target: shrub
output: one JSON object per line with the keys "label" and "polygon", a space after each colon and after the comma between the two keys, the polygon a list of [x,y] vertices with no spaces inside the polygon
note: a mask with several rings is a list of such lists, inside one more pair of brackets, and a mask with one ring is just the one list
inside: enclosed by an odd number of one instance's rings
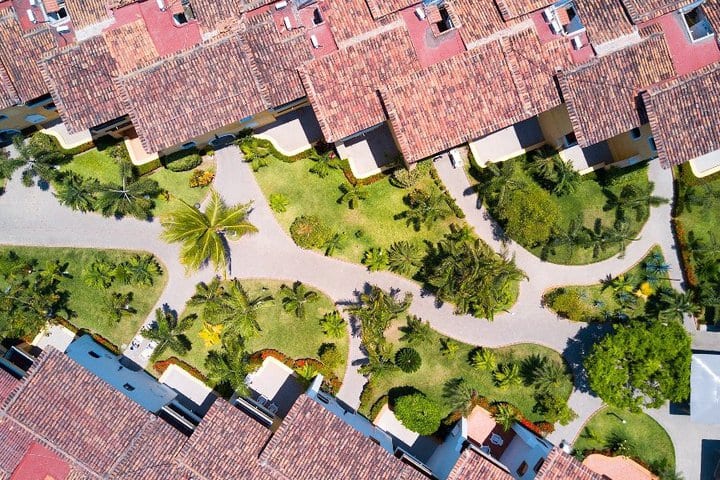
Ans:
{"label": "shrub", "polygon": [[483,371],[494,371],[497,367],[497,361],[494,352],[489,349],[480,347],[473,350],[470,355],[470,363],[476,370]]}
{"label": "shrub", "polygon": [[275,212],[280,213],[286,212],[287,208],[289,205],[289,200],[287,196],[281,193],[274,193],[269,196],[269,205],[271,209]]}
{"label": "shrub", "polygon": [[370,409],[369,414],[369,420],[374,421],[379,414],[383,407],[388,403],[389,399],[388,395],[383,395],[374,403]]}
{"label": "shrub", "polygon": [[421,435],[433,435],[439,428],[443,418],[443,414],[439,405],[420,393],[400,397],[395,401],[394,410],[395,415],[402,424],[409,429]]}
{"label": "shrub", "polygon": [[343,356],[334,343],[323,343],[318,350],[318,354],[320,358],[324,365],[330,368],[333,368],[341,364],[343,360]]}
{"label": "shrub", "polygon": [[198,170],[194,170],[189,180],[189,185],[191,188],[204,187],[209,186],[212,182],[214,180],[215,174],[214,172],[209,170],[207,171],[200,169],[196,169]]}
{"label": "shrub", "polygon": [[293,240],[296,244],[302,248],[319,248],[326,242],[330,235],[330,232],[327,226],[323,224],[317,216],[311,215],[309,216],[300,216],[295,219],[290,227],[290,233]]}
{"label": "shrub", "polygon": [[422,361],[419,353],[415,349],[408,347],[399,349],[395,356],[395,364],[404,372],[409,373],[416,372],[420,368]]}
{"label": "shrub", "polygon": [[548,300],[550,307],[560,315],[573,321],[586,321],[590,319],[592,313],[590,308],[582,298],[577,290],[560,289],[548,296]]}
{"label": "shrub", "polygon": [[405,189],[413,187],[420,179],[423,173],[421,170],[417,169],[411,171],[405,168],[397,168],[392,174],[390,178],[390,183],[395,186],[399,188]]}
{"label": "shrub", "polygon": [[389,259],[386,251],[382,248],[374,247],[364,252],[362,263],[367,266],[368,270],[373,271],[377,271],[385,269],[388,267]]}
{"label": "shrub", "polygon": [[189,171],[199,166],[202,162],[202,158],[196,149],[187,149],[178,151],[164,157],[161,157],[161,161],[166,168],[171,171],[176,172]]}

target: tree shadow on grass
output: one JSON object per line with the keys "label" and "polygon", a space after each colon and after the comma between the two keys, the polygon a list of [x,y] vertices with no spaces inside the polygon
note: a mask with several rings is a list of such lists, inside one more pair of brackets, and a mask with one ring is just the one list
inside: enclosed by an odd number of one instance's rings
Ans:
{"label": "tree shadow on grass", "polygon": [[562,355],[569,367],[574,379],[574,387],[581,392],[586,393],[592,393],[590,389],[586,371],[583,365],[584,360],[590,353],[594,344],[598,342],[612,330],[612,325],[605,323],[590,323],[578,331],[574,337],[568,339],[567,343]]}

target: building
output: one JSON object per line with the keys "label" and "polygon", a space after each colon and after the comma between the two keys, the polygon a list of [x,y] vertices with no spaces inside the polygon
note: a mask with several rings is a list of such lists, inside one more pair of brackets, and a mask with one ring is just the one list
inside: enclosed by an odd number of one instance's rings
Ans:
{"label": "building", "polygon": [[[443,0],[409,1],[341,0],[235,1],[183,0],[178,2],[118,0],[39,2],[27,0],[0,0],[0,134],[5,140],[14,134],[56,121],[58,113],[70,133],[89,131],[94,135],[137,136],[148,155],[208,144],[221,147],[244,128],[260,128],[305,105],[311,105],[324,138],[363,173],[355,158],[370,156],[378,168],[402,158],[407,165],[459,145],[469,144],[477,162],[500,161],[547,143],[583,172],[609,164],[630,164],[657,156],[665,167],[697,158],[701,167],[720,160],[713,130],[720,110],[707,94],[720,61],[716,29],[720,27],[720,9],[715,2],[681,0],[657,2],[630,0]],[[680,127],[692,135],[670,135]]]}

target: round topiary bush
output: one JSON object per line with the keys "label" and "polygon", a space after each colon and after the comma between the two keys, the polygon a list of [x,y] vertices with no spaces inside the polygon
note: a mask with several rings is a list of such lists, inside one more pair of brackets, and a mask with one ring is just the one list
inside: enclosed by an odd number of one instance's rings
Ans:
{"label": "round topiary bush", "polygon": [[317,216],[301,216],[296,218],[290,226],[290,233],[293,240],[297,245],[303,248],[319,248],[327,241],[330,235],[329,229],[322,222]]}
{"label": "round topiary bush", "polygon": [[395,356],[395,364],[404,372],[409,373],[416,372],[420,368],[422,361],[418,352],[412,348],[406,347],[398,350]]}
{"label": "round topiary bush", "polygon": [[194,169],[202,163],[202,158],[196,150],[181,150],[162,158],[162,162],[165,167],[166,168],[171,171],[176,172],[188,171]]}
{"label": "round topiary bush", "polygon": [[343,362],[343,358],[342,354],[334,343],[323,343],[320,347],[318,352],[320,359],[325,366],[329,368],[333,368],[339,365]]}
{"label": "round topiary bush", "polygon": [[394,412],[397,419],[407,428],[421,435],[433,435],[439,428],[443,418],[443,414],[439,405],[420,393],[400,397],[395,401]]}

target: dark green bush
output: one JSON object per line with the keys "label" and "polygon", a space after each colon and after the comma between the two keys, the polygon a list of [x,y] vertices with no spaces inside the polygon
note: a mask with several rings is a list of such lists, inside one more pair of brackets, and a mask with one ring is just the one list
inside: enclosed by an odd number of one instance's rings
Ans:
{"label": "dark green bush", "polygon": [[343,360],[343,356],[334,343],[323,343],[320,347],[318,352],[320,359],[325,366],[329,368],[333,368],[341,364]]}
{"label": "dark green bush", "polygon": [[303,248],[319,248],[326,242],[330,235],[330,230],[317,216],[301,216],[296,218],[293,222],[290,228],[290,233],[293,240],[297,245]]}
{"label": "dark green bush", "polygon": [[403,425],[409,429],[421,435],[433,435],[439,428],[443,418],[443,414],[439,405],[422,394],[411,394],[399,398],[395,401],[394,408],[394,414]]}
{"label": "dark green bush", "polygon": [[420,367],[422,363],[421,357],[415,349],[408,347],[398,350],[395,356],[395,364],[404,372],[409,373],[416,372]]}
{"label": "dark green bush", "polygon": [[202,163],[202,158],[196,149],[189,149],[185,150],[182,150],[160,158],[162,163],[168,170],[175,172],[180,172],[194,169]]}

